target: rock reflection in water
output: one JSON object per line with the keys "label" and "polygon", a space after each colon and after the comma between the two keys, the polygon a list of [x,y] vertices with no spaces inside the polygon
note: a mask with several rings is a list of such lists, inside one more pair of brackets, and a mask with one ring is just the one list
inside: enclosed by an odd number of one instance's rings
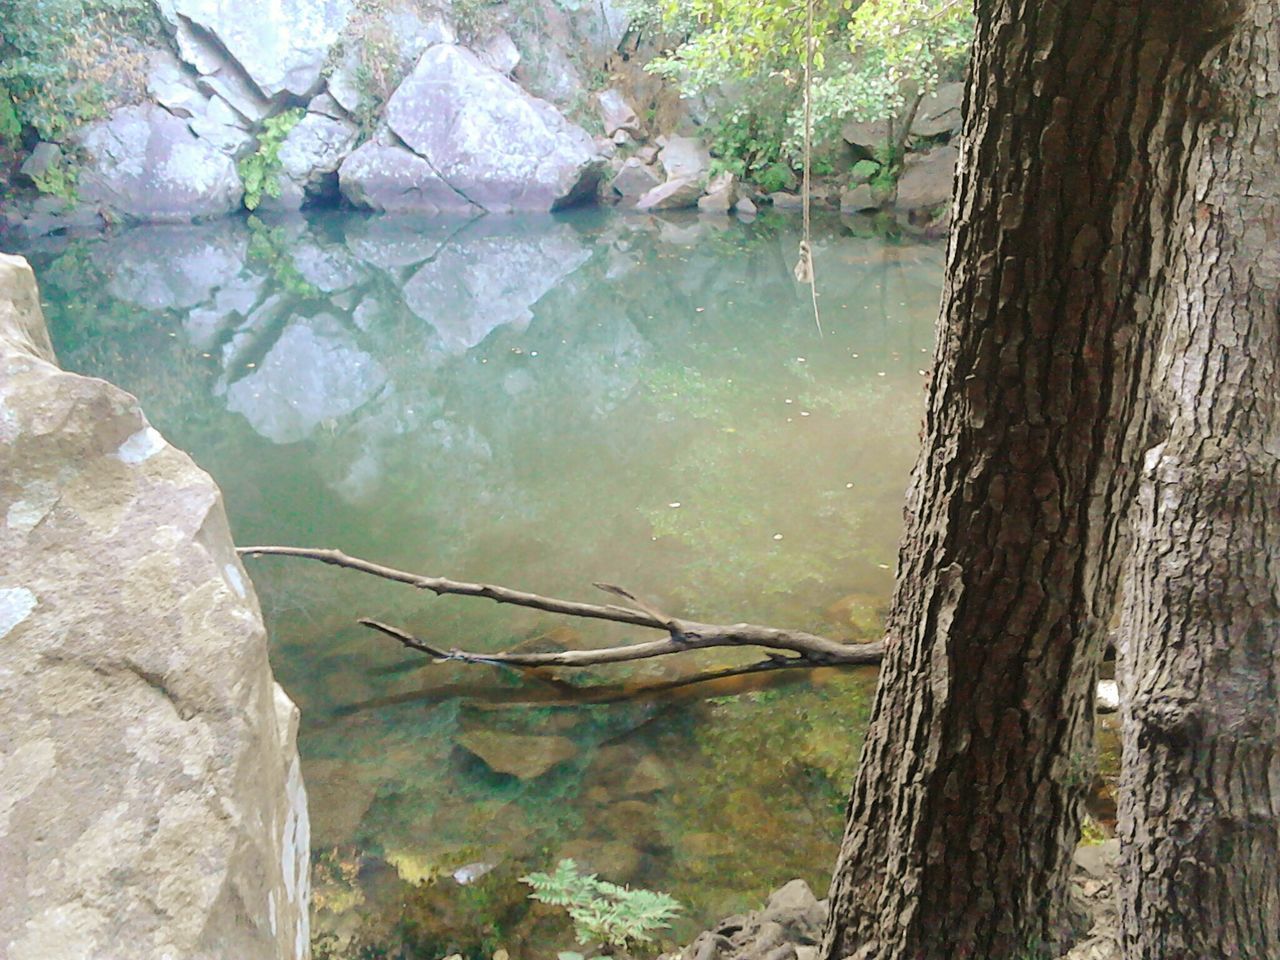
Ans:
{"label": "rock reflection in water", "polygon": [[[873,637],[887,602],[904,489],[915,446],[942,268],[940,248],[882,243],[828,223],[816,243],[826,338],[817,338],[805,291],[790,278],[797,238],[789,222],[762,217],[753,224],[584,213],[565,218],[406,219],[341,216],[137,229],[99,240],[46,239],[28,252],[41,276],[60,356],[67,367],[107,377],[138,394],[155,425],[208,469],[223,487],[238,541],[332,545],[411,570],[505,583],[551,595],[590,598],[592,579],[620,583],[679,615],[716,621],[747,619],[840,636]],[[625,642],[639,635],[614,624],[557,624],[534,612],[440,599],[326,568],[260,559],[250,568],[274,637],[276,673],[303,709],[301,740],[317,849],[317,925],[347,941],[404,946],[408,957],[503,945],[515,956],[547,956],[570,940],[555,912],[530,907],[517,877],[571,855],[607,878],[667,890],[686,903],[691,922],[731,914],[797,874],[821,889],[839,836],[840,813],[873,678],[858,673],[730,680],[704,689],[663,686],[691,666],[654,661],[592,677],[602,690],[580,692],[553,678],[519,680],[452,665],[431,666],[352,624],[358,614],[397,623],[442,646],[548,649]],[[475,864],[496,865],[464,886],[452,875]],[[727,652],[698,662],[724,668],[742,661]]]}

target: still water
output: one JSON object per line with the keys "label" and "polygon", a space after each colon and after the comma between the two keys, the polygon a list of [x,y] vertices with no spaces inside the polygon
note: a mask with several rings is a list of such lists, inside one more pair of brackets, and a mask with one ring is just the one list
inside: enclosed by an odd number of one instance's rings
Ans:
{"label": "still water", "polygon": [[[102,239],[47,239],[25,251],[37,269],[61,362],[70,369],[108,378],[139,396],[153,423],[221,484],[237,542],[326,546],[410,570],[598,602],[592,581],[618,583],[673,614],[719,623],[745,620],[858,639],[874,639],[888,599],[905,482],[915,452],[942,270],[942,248],[880,239],[835,221],[821,225],[815,246],[824,335],[816,329],[807,294],[790,276],[797,238],[793,220],[715,223],[584,212],[568,218],[409,221],[351,216],[130,229]],[[515,957],[549,956],[573,939],[558,911],[530,904],[517,877],[569,856],[611,880],[668,891],[686,904],[685,928],[749,907],[793,875],[824,890],[875,676],[867,671],[755,678],[661,692],[642,689],[699,668],[743,663],[743,655],[705,653],[582,674],[524,678],[478,666],[435,665],[354,623],[362,615],[399,625],[440,647],[553,649],[627,642],[652,633],[416,591],[303,560],[248,559],[272,636],[275,674],[302,709],[301,749],[312,808],[318,955],[436,957],[455,951],[477,958],[502,945]]]}

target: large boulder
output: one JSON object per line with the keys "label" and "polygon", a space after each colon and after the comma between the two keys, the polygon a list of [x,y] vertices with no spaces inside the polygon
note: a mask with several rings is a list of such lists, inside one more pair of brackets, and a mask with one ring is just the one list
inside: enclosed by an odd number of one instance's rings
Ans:
{"label": "large boulder", "polygon": [[958,133],[962,126],[962,111],[965,86],[961,81],[939,85],[931,94],[923,98],[913,120],[910,132],[915,136],[932,137]]}
{"label": "large boulder", "polygon": [[670,138],[660,151],[658,158],[669,180],[683,179],[704,182],[710,171],[711,158],[707,147],[696,138],[676,136]]}
{"label": "large boulder", "polygon": [[257,597],[234,549],[218,489],[207,475],[151,427],[133,397],[103,381],[65,373],[54,362],[31,271],[20,258],[0,256],[0,501],[6,517],[0,536],[0,777],[0,954],[13,960],[83,957],[298,960],[308,955],[309,833],[305,796],[295,744],[297,710],[273,680]]}
{"label": "large boulder", "polygon": [[472,52],[460,47],[442,44],[427,49],[414,69],[388,101],[385,117],[391,130],[453,188],[484,209],[497,212],[520,210],[546,211],[566,206],[591,194],[603,169],[590,136],[563,116],[553,105],[529,95],[508,78],[485,66]]}
{"label": "large boulder", "polygon": [[898,182],[896,206],[904,210],[929,210],[950,202],[959,152],[955,146],[945,145],[934,149],[908,162]]}
{"label": "large boulder", "polygon": [[360,146],[345,159],[338,170],[341,194],[355,206],[380,212],[438,214],[445,213],[472,214],[476,208],[440,177],[428,162],[405,148],[371,141]]}
{"label": "large boulder", "polygon": [[78,187],[81,201],[104,207],[122,219],[157,222],[182,222],[225,214],[240,207],[243,189],[233,161],[215,146],[195,136],[184,121],[160,107],[150,104],[118,108],[107,118],[82,129],[77,140],[87,159]]}
{"label": "large boulder", "polygon": [[632,157],[624,161],[619,171],[610,184],[610,188],[618,195],[625,199],[637,199],[661,184],[662,180],[652,166],[644,163],[637,157]]}
{"label": "large boulder", "polygon": [[328,55],[345,26],[353,6],[352,0],[256,0],[252,4],[227,0],[160,0],[158,8],[177,34],[180,55],[203,75],[219,71],[228,55],[267,99],[290,95],[305,96],[317,91]]}
{"label": "large boulder", "polygon": [[683,209],[696,206],[699,198],[702,194],[702,185],[696,180],[680,178],[671,180],[651,189],[639,198],[636,204],[637,209],[644,211],[654,211]]}

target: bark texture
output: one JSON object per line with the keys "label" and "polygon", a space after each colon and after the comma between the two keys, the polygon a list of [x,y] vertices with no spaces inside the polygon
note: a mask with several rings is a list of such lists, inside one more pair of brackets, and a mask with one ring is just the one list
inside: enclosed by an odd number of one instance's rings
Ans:
{"label": "bark texture", "polygon": [[1189,188],[1178,211],[1179,245],[1171,251],[1169,316],[1157,370],[1166,433],[1148,455],[1136,512],[1135,537],[1119,646],[1124,695],[1120,832],[1125,845],[1121,901],[1125,956],[1131,960],[1274,960],[1280,956],[1280,1],[1250,0],[1244,19],[1226,47],[1205,71],[1205,98],[1216,116],[1197,139]]}
{"label": "bark texture", "polygon": [[832,917],[822,956],[866,960],[1024,960],[1060,938],[1059,908],[1079,827],[1079,806],[1092,769],[1093,683],[1119,576],[1117,543],[1135,491],[1147,416],[1141,396],[1151,355],[1152,291],[1161,289],[1166,233],[1187,161],[1183,145],[1195,127],[1196,69],[1221,32],[1217,5],[1163,0],[979,0],[953,231],[922,455],[913,476],[881,679],[831,891]]}

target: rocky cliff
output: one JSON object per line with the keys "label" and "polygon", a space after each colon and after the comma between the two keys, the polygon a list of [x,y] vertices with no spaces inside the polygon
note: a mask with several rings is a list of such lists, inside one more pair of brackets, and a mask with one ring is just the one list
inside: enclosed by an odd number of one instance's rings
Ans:
{"label": "rocky cliff", "polygon": [[66,958],[248,960],[308,957],[309,825],[295,741],[297,710],[271,677],[264,629],[253,589],[235,553],[218,489],[208,476],[150,426],[134,398],[107,383],[63,372],[55,363],[31,271],[23,259],[0,255],[0,591],[0,919],[0,957],[15,960]]}

